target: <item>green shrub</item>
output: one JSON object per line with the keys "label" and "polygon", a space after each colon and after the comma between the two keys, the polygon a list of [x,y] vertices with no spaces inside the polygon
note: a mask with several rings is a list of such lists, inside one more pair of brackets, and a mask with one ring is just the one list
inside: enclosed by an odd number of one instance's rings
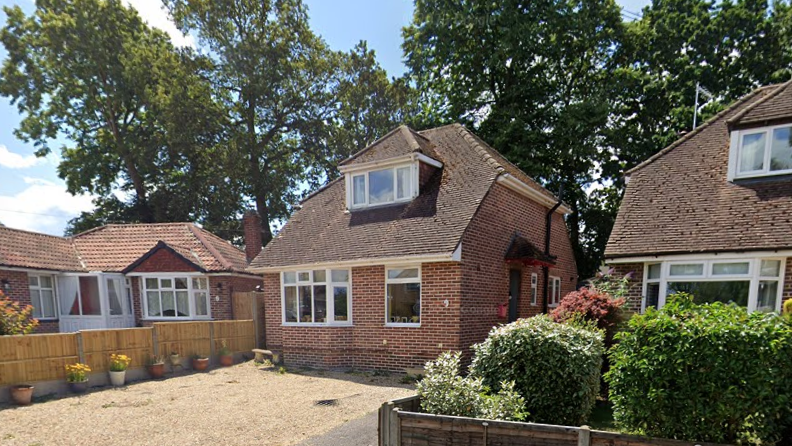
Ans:
{"label": "green shrub", "polygon": [[578,290],[571,292],[564,296],[558,306],[552,311],[551,315],[555,321],[561,323],[581,318],[585,321],[590,321],[605,332],[605,346],[610,346],[619,324],[624,318],[622,307],[626,302],[624,298],[614,298],[608,293],[595,288],[582,287]]}
{"label": "green shrub", "polygon": [[490,419],[516,421],[524,419],[526,415],[524,408],[525,404],[523,399],[514,389],[514,383],[502,383],[500,390],[496,395],[489,395],[489,389],[483,385],[483,380],[479,378],[463,377],[459,375],[461,352],[444,352],[437,360],[426,363],[425,377],[416,385],[418,395],[421,397],[421,406],[426,413]]}
{"label": "green shrub", "polygon": [[32,317],[33,309],[31,305],[22,306],[19,302],[11,300],[0,290],[0,336],[7,335],[21,335],[30,334],[39,324],[38,320]]}
{"label": "green shrub", "polygon": [[629,330],[617,335],[618,342],[611,352],[611,371],[605,376],[610,385],[610,398],[614,406],[614,418],[620,427],[640,434],[693,441],[758,443],[778,440],[784,427],[790,425],[792,397],[792,329],[779,315],[754,312],[749,314],[745,308],[719,303],[696,305],[688,294],[669,296],[669,301],[659,312],[651,309],[644,315],[636,315],[630,320]]}
{"label": "green shrub", "polygon": [[556,424],[579,425],[584,423],[592,410],[599,388],[600,369],[604,350],[602,331],[555,323],[547,316],[537,316],[494,328],[484,342],[473,347],[475,352],[471,368],[471,376],[482,378],[484,385],[497,390],[502,382],[514,382],[516,391],[525,399],[527,409],[531,415],[531,421]]}

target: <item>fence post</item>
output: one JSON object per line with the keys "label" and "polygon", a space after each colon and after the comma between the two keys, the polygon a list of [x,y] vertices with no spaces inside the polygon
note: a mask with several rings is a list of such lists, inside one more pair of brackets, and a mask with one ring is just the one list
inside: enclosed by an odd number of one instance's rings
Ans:
{"label": "fence post", "polygon": [[160,357],[160,354],[158,342],[158,337],[156,328],[152,325],[151,329],[152,337],[152,346],[153,354],[155,359]]}
{"label": "fence post", "polygon": [[76,334],[77,343],[77,347],[79,362],[83,364],[87,363],[86,362],[86,359],[84,351],[83,340],[81,331],[78,331]]}
{"label": "fence post", "polygon": [[578,433],[578,446],[590,446],[590,428],[587,426],[580,426]]}
{"label": "fence post", "polygon": [[389,431],[389,446],[401,446],[401,442],[400,421],[398,416],[399,408],[397,407],[393,407],[389,415],[389,422],[390,426]]}
{"label": "fence post", "polygon": [[214,323],[211,321],[208,322],[209,326],[209,335],[210,347],[209,358],[213,358],[215,354],[214,330]]}
{"label": "fence post", "polygon": [[482,423],[483,429],[483,446],[488,446],[488,428],[489,424],[488,422],[484,422]]}
{"label": "fence post", "polygon": [[378,441],[378,446],[389,446],[390,416],[389,418],[390,411],[393,405],[393,402],[385,402],[381,407],[379,411],[379,415],[378,432],[379,436]]}

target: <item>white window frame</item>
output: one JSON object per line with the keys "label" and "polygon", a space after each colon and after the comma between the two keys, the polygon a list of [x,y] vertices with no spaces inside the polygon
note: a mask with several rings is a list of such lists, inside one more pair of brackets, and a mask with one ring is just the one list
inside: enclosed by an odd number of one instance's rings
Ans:
{"label": "white window frame", "polygon": [[531,289],[531,295],[530,304],[534,306],[538,303],[538,273],[531,273],[531,283],[530,281]]}
{"label": "white window frame", "polygon": [[[349,172],[345,176],[347,209],[355,209],[372,208],[400,203],[409,202],[418,195],[419,185],[419,162],[408,162],[389,166],[373,167],[370,170]],[[393,200],[374,204],[370,204],[369,189],[370,182],[369,177],[370,173],[384,170],[391,170],[393,175]],[[398,170],[404,168],[409,168],[408,188],[407,195],[402,198],[398,198]],[[364,188],[365,198],[363,203],[359,204],[354,204],[354,177],[364,176]]]}
{"label": "white window frame", "polygon": [[[346,327],[353,326],[352,299],[352,272],[351,268],[327,267],[329,268],[297,269],[281,271],[280,276],[281,292],[282,326],[298,326],[302,327],[311,326],[325,326]],[[312,296],[311,301],[314,306],[313,291],[315,286],[321,286],[323,283],[326,288],[326,302],[327,322],[301,322],[298,314],[298,320],[295,322],[291,321],[287,322],[286,313],[286,288],[292,286],[296,288],[298,303],[299,301],[299,286],[310,286]],[[333,288],[337,286],[343,286],[347,287],[347,321],[335,321],[335,301],[333,293]],[[332,270],[341,271],[346,271],[348,275],[348,282],[343,282],[332,281]],[[315,282],[313,271],[321,270],[325,271],[325,282]],[[295,282],[292,284],[285,284],[285,273],[295,273]],[[299,278],[301,274],[309,273],[309,281],[301,281]]]}
{"label": "white window frame", "polygon": [[[146,274],[136,275],[139,277],[141,297],[142,320],[157,321],[167,321],[212,320],[211,299],[211,284],[210,277],[194,273],[180,273],[178,274]],[[175,279],[187,279],[187,287],[189,316],[150,316],[148,310],[148,299],[146,281],[148,279],[156,279],[160,285],[157,290],[150,290],[160,292],[160,307],[162,300],[161,292],[162,290],[160,281],[164,279],[173,281],[173,288],[166,288],[175,292]],[[196,315],[196,310],[194,300],[194,291],[202,292],[205,291],[207,296],[207,315]],[[193,279],[206,279],[207,287],[206,291],[197,288],[193,288]],[[174,295],[174,301],[176,301],[175,293]]]}
{"label": "white window frame", "polygon": [[[779,125],[741,130],[736,130],[731,133],[730,150],[730,159],[727,179],[731,181],[738,179],[756,178],[792,174],[792,169],[772,171],[770,169],[772,138],[775,130],[783,128],[792,128],[792,124],[783,124]],[[743,143],[746,136],[755,135],[755,134],[765,133],[765,140],[763,169],[744,172],[740,172],[740,160]]]}
{"label": "white window frame", "polygon": [[[30,294],[31,304],[34,308],[40,308],[34,305],[33,296],[33,291],[38,291],[39,303],[41,305],[41,291],[43,290],[52,291],[53,307],[55,315],[50,317],[37,317],[35,318],[41,321],[45,321],[58,320],[60,312],[57,288],[57,281],[55,275],[45,274],[28,274],[28,285]],[[45,287],[41,287],[41,277],[47,277],[51,280],[52,286],[51,288]],[[30,285],[30,278],[32,278],[35,277],[38,285]]]}
{"label": "white window frame", "polygon": [[[399,266],[386,266],[384,278],[385,282],[384,292],[385,296],[384,309],[385,327],[411,327],[416,328],[420,327],[423,320],[423,294],[422,271],[421,265],[403,265]],[[392,322],[389,320],[388,307],[388,284],[414,284],[416,283],[420,286],[418,299],[419,307],[419,323],[411,322]],[[387,274],[391,270],[399,270],[401,269],[417,269],[417,278],[412,278],[390,279]]]}
{"label": "white window frame", "polygon": [[[755,311],[758,301],[759,285],[761,281],[778,281],[775,312],[781,312],[786,264],[786,257],[769,256],[752,258],[740,257],[726,257],[714,259],[697,259],[650,261],[644,263],[643,292],[641,311],[645,312],[648,283],[660,283],[658,303],[658,308],[662,308],[666,303],[666,299],[668,292],[668,282],[711,282],[744,281],[750,282],[747,308],[749,312]],[[747,274],[734,274],[724,275],[713,274],[713,265],[722,263],[749,263],[749,269]],[[670,271],[671,266],[681,264],[703,264],[703,274],[699,275],[671,276]],[[779,261],[779,275],[775,277],[761,276],[761,261]],[[661,275],[659,279],[648,279],[648,265],[661,263]]]}
{"label": "white window frame", "polygon": [[557,307],[560,303],[561,297],[561,278],[557,276],[549,276],[550,286],[550,301],[547,307]]}

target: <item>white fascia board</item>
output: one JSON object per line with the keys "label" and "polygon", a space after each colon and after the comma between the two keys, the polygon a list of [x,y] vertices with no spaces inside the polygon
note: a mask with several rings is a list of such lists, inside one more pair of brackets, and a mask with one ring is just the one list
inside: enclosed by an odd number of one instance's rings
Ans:
{"label": "white fascia board", "polygon": [[[554,199],[538,191],[524,182],[509,174],[505,173],[498,176],[496,181],[508,188],[534,201],[551,208],[556,205],[557,201]],[[562,204],[562,205],[555,211],[564,215],[571,213],[571,210]]]}
{"label": "white fascia board", "polygon": [[273,267],[249,268],[250,272],[263,274],[264,273],[272,273],[284,271],[289,271],[332,268],[345,268],[376,265],[404,265],[424,263],[447,262],[457,262],[461,261],[461,243],[452,253],[389,257],[356,259],[352,260],[323,262]]}
{"label": "white fascia board", "polygon": [[339,166],[338,168],[339,172],[343,174],[361,171],[367,171],[376,168],[383,168],[413,162],[417,160],[425,163],[434,167],[441,168],[443,167],[443,163],[420,153],[413,153],[387,159],[355,164]]}
{"label": "white fascia board", "polygon": [[707,253],[694,253],[670,255],[652,255],[612,258],[605,258],[605,263],[611,265],[619,264],[636,263],[657,262],[677,260],[704,260],[727,259],[777,258],[780,257],[792,257],[792,250],[765,250],[761,251],[729,252]]}

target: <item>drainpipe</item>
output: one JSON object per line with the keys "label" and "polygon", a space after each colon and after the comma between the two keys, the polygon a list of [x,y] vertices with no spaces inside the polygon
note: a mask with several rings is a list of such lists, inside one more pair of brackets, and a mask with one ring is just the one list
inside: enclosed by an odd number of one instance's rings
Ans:
{"label": "drainpipe", "polygon": [[[551,237],[552,217],[556,210],[562,205],[563,189],[563,184],[561,184],[558,193],[558,202],[547,212],[546,217],[545,252],[544,250],[545,255],[550,256]],[[543,303],[543,313],[548,314],[549,292],[549,266],[543,266],[543,292],[544,296]]]}

